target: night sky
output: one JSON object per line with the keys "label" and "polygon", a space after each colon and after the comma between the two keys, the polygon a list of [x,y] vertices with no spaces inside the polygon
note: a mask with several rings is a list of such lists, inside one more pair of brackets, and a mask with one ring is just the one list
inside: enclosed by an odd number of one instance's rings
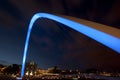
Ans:
{"label": "night sky", "polygon": [[[22,63],[22,59],[24,46],[25,39],[29,22],[31,18],[35,13],[40,12],[46,12],[54,14],[59,14],[71,16],[96,22],[114,27],[120,29],[120,0],[32,0],[26,1],[28,0],[0,0],[0,64],[9,65],[14,63],[16,64],[20,64]],[[46,19],[40,19],[35,22],[35,23],[31,34],[28,53],[27,60],[28,61],[35,61],[41,68],[45,68],[45,69],[52,66],[58,66],[61,68],[74,69],[78,69],[83,70],[89,68],[95,68],[107,70],[120,70],[120,54],[117,53],[97,42],[71,29],[62,24]]]}

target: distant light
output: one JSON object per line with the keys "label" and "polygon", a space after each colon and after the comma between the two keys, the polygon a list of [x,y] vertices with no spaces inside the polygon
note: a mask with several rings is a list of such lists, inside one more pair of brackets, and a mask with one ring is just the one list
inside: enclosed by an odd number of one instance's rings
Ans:
{"label": "distant light", "polygon": [[27,71],[26,73],[27,77],[29,73]]}
{"label": "distant light", "polygon": [[33,74],[31,71],[30,73],[31,77]]}
{"label": "distant light", "polygon": [[17,77],[16,79],[18,80],[22,80],[22,77]]}
{"label": "distant light", "polygon": [[64,18],[49,14],[45,13],[38,13],[34,15],[31,20],[29,25],[27,35],[25,44],[23,57],[22,68],[21,77],[25,76],[24,75],[24,73],[26,58],[27,52],[29,41],[30,35],[34,22],[39,18],[47,18],[61,23],[81,33],[97,41],[106,46],[119,53],[120,53],[120,39],[113,36],[109,34],[107,34],[98,30],[97,30],[93,28],[91,28],[88,26],[75,22],[71,20],[66,19]]}

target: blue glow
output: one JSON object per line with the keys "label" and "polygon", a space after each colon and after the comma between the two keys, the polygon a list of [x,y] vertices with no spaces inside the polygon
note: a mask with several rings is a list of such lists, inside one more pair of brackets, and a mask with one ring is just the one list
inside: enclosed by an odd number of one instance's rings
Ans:
{"label": "blue glow", "polygon": [[119,53],[120,53],[120,46],[119,48],[120,44],[120,39],[111,35],[105,33],[100,31],[93,28],[91,28],[85,25],[75,22],[71,20],[70,20],[57,16],[45,13],[38,13],[34,15],[31,20],[29,25],[27,35],[25,44],[23,57],[22,68],[21,77],[25,76],[24,75],[24,73],[26,58],[27,52],[29,41],[30,35],[34,22],[39,18],[47,18],[61,23],[81,33],[93,39],[106,46]]}

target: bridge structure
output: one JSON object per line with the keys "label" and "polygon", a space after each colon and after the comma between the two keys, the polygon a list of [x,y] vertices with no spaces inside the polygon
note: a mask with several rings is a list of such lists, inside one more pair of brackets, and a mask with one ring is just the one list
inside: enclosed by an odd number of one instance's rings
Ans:
{"label": "bridge structure", "polygon": [[113,50],[119,54],[120,54],[120,29],[112,28],[114,27],[107,26],[100,24],[89,21],[76,18],[68,16],[59,15],[59,16],[51,14],[45,13],[38,13],[34,15],[30,21],[30,23],[28,29],[25,43],[23,56],[22,67],[21,74],[21,78],[23,78],[24,77],[25,67],[26,60],[29,43],[29,40],[32,28],[34,24],[37,19],[46,18],[52,20],[53,20],[60,23],[65,25],[75,30],[76,31],[80,32],[80,33],[89,37],[100,43]]}

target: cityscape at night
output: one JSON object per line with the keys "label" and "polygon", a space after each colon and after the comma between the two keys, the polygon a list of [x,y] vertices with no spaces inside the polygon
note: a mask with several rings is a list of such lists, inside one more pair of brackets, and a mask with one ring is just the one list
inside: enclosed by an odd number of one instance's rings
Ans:
{"label": "cityscape at night", "polygon": [[0,0],[0,80],[120,80],[120,46],[119,48],[120,42],[120,0],[31,0],[27,1],[23,0]]}
{"label": "cityscape at night", "polygon": [[[70,69],[71,70],[67,69],[61,69],[57,66],[54,66],[47,69],[43,69],[37,66],[39,65],[33,61],[28,62],[26,63],[25,72],[23,80],[27,80],[25,79],[32,80],[75,80],[73,79],[78,80],[109,80],[113,79],[115,80],[119,80],[120,74],[120,72],[113,72],[105,71],[101,71],[95,68],[93,68],[87,69],[83,71],[84,70],[77,70],[79,69],[74,70]],[[5,66],[1,64],[0,67],[0,76],[1,80],[5,80],[8,79],[14,80],[18,79],[18,80],[22,79],[20,78],[21,70],[21,65],[16,64],[8,65],[10,66]]]}

